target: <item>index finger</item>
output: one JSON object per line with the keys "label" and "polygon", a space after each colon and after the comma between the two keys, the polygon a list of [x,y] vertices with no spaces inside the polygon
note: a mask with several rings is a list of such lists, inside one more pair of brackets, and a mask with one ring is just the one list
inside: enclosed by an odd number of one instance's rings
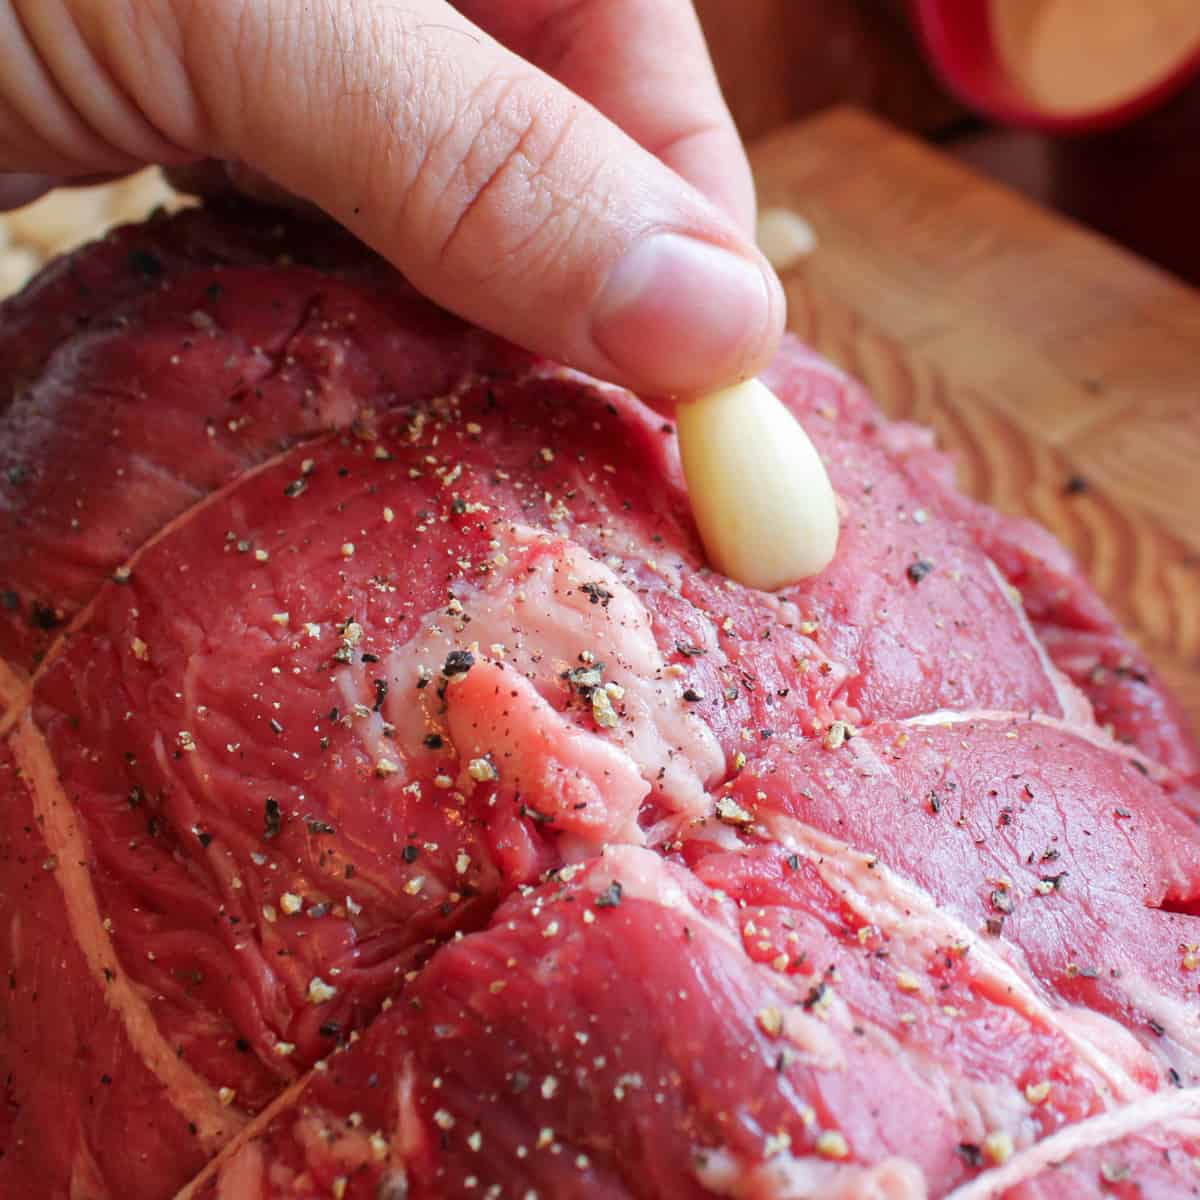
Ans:
{"label": "index finger", "polygon": [[696,13],[690,0],[521,0],[463,0],[455,6],[483,28],[586,100],[692,184],[752,235],[755,215],[754,187],[745,153],[721,92]]}

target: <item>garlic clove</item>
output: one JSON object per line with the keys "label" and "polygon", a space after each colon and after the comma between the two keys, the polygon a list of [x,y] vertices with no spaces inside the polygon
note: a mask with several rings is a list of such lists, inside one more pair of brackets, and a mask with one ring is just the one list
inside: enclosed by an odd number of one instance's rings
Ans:
{"label": "garlic clove", "polygon": [[816,235],[810,224],[797,213],[781,208],[768,208],[758,217],[756,239],[760,249],[777,272],[786,272],[816,249]]}
{"label": "garlic clove", "polygon": [[820,573],[835,556],[840,524],[836,497],[821,458],[799,422],[760,380],[752,380],[680,404],[676,415],[681,457],[695,519],[712,566],[743,584],[769,591]]}

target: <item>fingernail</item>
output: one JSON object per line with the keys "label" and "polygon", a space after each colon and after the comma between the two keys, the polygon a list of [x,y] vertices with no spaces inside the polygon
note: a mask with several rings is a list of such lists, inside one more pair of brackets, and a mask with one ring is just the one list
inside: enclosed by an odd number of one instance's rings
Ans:
{"label": "fingernail", "polygon": [[773,298],[780,286],[759,263],[705,242],[672,233],[659,233],[636,243],[615,266],[592,313],[592,338],[600,350],[642,390],[685,395],[724,384],[744,376],[775,335],[776,311],[782,311]]}

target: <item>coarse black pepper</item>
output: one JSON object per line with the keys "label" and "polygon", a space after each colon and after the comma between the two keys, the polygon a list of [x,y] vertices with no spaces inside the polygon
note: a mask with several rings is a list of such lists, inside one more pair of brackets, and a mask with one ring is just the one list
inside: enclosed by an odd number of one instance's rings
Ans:
{"label": "coarse black pepper", "polygon": [[448,653],[442,667],[441,674],[447,678],[466,673],[475,665],[475,657],[469,650],[455,650]]}
{"label": "coarse black pepper", "polygon": [[982,1148],[978,1145],[971,1143],[959,1143],[956,1147],[956,1151],[968,1166],[975,1168],[982,1166],[983,1160]]}
{"label": "coarse black pepper", "polygon": [[612,592],[598,582],[586,582],[581,585],[581,589],[589,598],[591,604],[607,608],[613,596]]}
{"label": "coarse black pepper", "polygon": [[802,1002],[802,1005],[805,1010],[812,1010],[823,998],[827,989],[825,982],[821,981],[816,984],[811,988]]}
{"label": "coarse black pepper", "polygon": [[30,610],[30,621],[36,627],[45,630],[52,630],[61,624],[63,619],[55,609],[38,601],[34,601]]}
{"label": "coarse black pepper", "polygon": [[156,255],[143,248],[134,248],[128,255],[128,266],[133,273],[149,280],[160,278],[166,272],[163,263]]}

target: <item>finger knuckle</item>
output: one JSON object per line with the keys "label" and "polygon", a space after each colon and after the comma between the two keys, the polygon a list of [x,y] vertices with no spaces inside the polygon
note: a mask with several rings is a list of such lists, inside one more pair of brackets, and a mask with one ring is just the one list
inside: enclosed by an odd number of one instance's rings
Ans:
{"label": "finger knuckle", "polygon": [[24,0],[12,9],[20,16],[19,25],[0,36],[0,76],[6,83],[8,116],[32,134],[30,155],[53,165],[61,174],[127,170],[156,156],[163,144],[146,121],[130,88],[126,86],[130,74],[122,40],[132,23],[127,3],[114,2],[101,9],[95,0],[80,0],[62,12]]}
{"label": "finger knuckle", "polygon": [[539,88],[520,80],[491,81],[476,91],[463,124],[470,135],[452,137],[443,148],[442,162],[430,161],[439,192],[429,218],[439,266],[457,275],[465,273],[477,280],[489,274],[511,274],[515,261],[530,269],[567,236],[578,211],[581,183],[586,184],[586,167],[571,162],[576,121],[573,111]]}

